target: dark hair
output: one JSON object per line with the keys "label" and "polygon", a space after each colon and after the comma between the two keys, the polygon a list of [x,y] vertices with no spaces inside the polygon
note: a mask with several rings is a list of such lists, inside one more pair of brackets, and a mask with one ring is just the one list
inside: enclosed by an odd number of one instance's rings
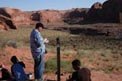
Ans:
{"label": "dark hair", "polygon": [[72,61],[72,65],[75,66],[80,66],[81,64],[79,60],[77,59],[76,59]]}
{"label": "dark hair", "polygon": [[13,63],[17,63],[18,61],[17,57],[16,56],[12,56],[11,59],[11,60]]}
{"label": "dark hair", "polygon": [[35,28],[38,29],[40,27],[44,28],[44,25],[41,23],[37,23]]}

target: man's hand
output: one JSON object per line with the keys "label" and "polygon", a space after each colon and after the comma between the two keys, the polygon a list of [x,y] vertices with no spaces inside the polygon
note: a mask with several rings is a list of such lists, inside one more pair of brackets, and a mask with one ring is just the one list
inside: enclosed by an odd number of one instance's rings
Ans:
{"label": "man's hand", "polygon": [[73,81],[71,77],[71,75],[69,75],[69,79],[65,80],[68,81]]}
{"label": "man's hand", "polygon": [[49,43],[49,41],[46,37],[44,40],[44,43]]}

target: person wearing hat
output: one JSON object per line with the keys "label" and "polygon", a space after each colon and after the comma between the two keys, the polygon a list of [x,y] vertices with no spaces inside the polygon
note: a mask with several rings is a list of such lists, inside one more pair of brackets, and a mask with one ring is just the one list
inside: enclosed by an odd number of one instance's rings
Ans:
{"label": "person wearing hat", "polygon": [[36,80],[39,81],[43,81],[43,77],[44,67],[45,62],[44,64],[44,55],[46,52],[45,42],[46,43],[50,42],[46,39],[43,39],[42,35],[41,34],[42,30],[43,32],[44,26],[42,23],[37,23],[35,27],[32,31],[30,37],[30,45],[31,51],[34,61],[34,75]]}

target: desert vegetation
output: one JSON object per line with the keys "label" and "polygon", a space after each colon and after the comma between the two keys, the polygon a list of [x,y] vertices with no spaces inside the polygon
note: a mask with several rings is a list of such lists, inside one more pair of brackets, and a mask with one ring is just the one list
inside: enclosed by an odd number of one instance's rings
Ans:
{"label": "desert vegetation", "polygon": [[[48,52],[54,55],[52,58],[48,58],[46,61],[46,72],[55,72],[56,70],[56,38],[59,37],[61,41],[61,65],[62,63],[61,67],[63,72],[70,72],[72,71],[71,62],[73,59],[77,58],[81,60],[82,64],[83,67],[87,67],[91,69],[91,70],[95,70],[97,71],[101,70],[107,73],[116,72],[122,72],[122,51],[122,44],[121,39],[115,39],[110,37],[104,36],[96,36],[80,34],[80,35],[71,34],[67,32],[52,30],[45,29],[45,30],[46,31],[42,32],[43,36],[49,39],[50,41],[50,42],[47,46],[47,48]],[[28,48],[27,50],[29,50],[29,35],[33,27],[29,27],[25,28],[26,27],[22,27],[17,30],[10,30],[6,32],[0,32],[0,44],[1,52],[7,46],[15,48],[15,49]],[[30,60],[32,60],[31,58]]]}

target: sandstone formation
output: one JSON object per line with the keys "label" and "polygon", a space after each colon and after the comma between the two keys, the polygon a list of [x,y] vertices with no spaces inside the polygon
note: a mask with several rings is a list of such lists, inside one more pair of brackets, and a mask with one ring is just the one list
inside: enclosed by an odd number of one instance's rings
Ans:
{"label": "sandstone formation", "polygon": [[40,12],[41,16],[41,21],[47,23],[52,23],[53,24],[63,22],[62,15],[63,17],[63,13],[61,11],[55,10],[45,10]]}
{"label": "sandstone formation", "polygon": [[2,15],[0,15],[0,25],[1,25],[0,29],[4,29],[7,30],[8,28],[15,29],[16,29],[16,27],[10,18],[8,18]]}
{"label": "sandstone formation", "polygon": [[[22,11],[18,9],[8,8],[0,8],[0,15],[1,15],[7,18],[12,21],[12,23],[16,25],[16,29],[18,26],[19,25],[29,25],[37,23],[35,22],[40,22],[40,21],[46,24],[51,24],[62,23],[63,22],[63,18],[62,17],[64,13],[63,11],[53,10],[49,10],[35,11]],[[1,17],[0,19],[1,21]],[[10,26],[9,28],[11,28]]]}
{"label": "sandstone formation", "polygon": [[9,8],[5,8],[5,11],[10,15],[12,20],[16,25],[23,24],[28,25],[30,22],[30,16],[22,11],[18,9]]}
{"label": "sandstone formation", "polygon": [[46,24],[54,24],[54,25],[58,23],[62,23],[63,21],[63,19],[64,11],[52,10],[43,10],[39,11],[35,11],[31,12],[31,20],[35,22],[39,22],[40,21]]}
{"label": "sandstone formation", "polygon": [[89,9],[81,8],[75,8],[77,9],[73,9],[66,12],[63,17],[64,18],[64,22],[71,24],[80,24],[78,23],[83,22],[84,19],[88,10]]}
{"label": "sandstone formation", "polygon": [[99,22],[108,23],[120,23],[121,21],[121,17],[120,13],[122,12],[122,5],[121,7],[122,3],[122,0],[108,0],[103,3],[104,4],[98,3],[98,2],[93,5],[90,9],[87,14],[87,18],[86,16],[85,21],[87,23],[95,23]]}
{"label": "sandstone formation", "polygon": [[119,13],[120,11],[118,7],[119,3],[118,4],[116,0],[109,0],[103,3],[103,11],[104,15],[103,13],[104,20],[103,18],[104,22],[119,22]]}
{"label": "sandstone formation", "polygon": [[98,2],[94,4],[93,4],[91,8],[89,10],[85,19],[86,22],[89,23],[100,22],[103,14],[102,13],[102,4]]}
{"label": "sandstone formation", "polygon": [[0,30],[7,30],[7,26],[4,22],[0,21]]}

